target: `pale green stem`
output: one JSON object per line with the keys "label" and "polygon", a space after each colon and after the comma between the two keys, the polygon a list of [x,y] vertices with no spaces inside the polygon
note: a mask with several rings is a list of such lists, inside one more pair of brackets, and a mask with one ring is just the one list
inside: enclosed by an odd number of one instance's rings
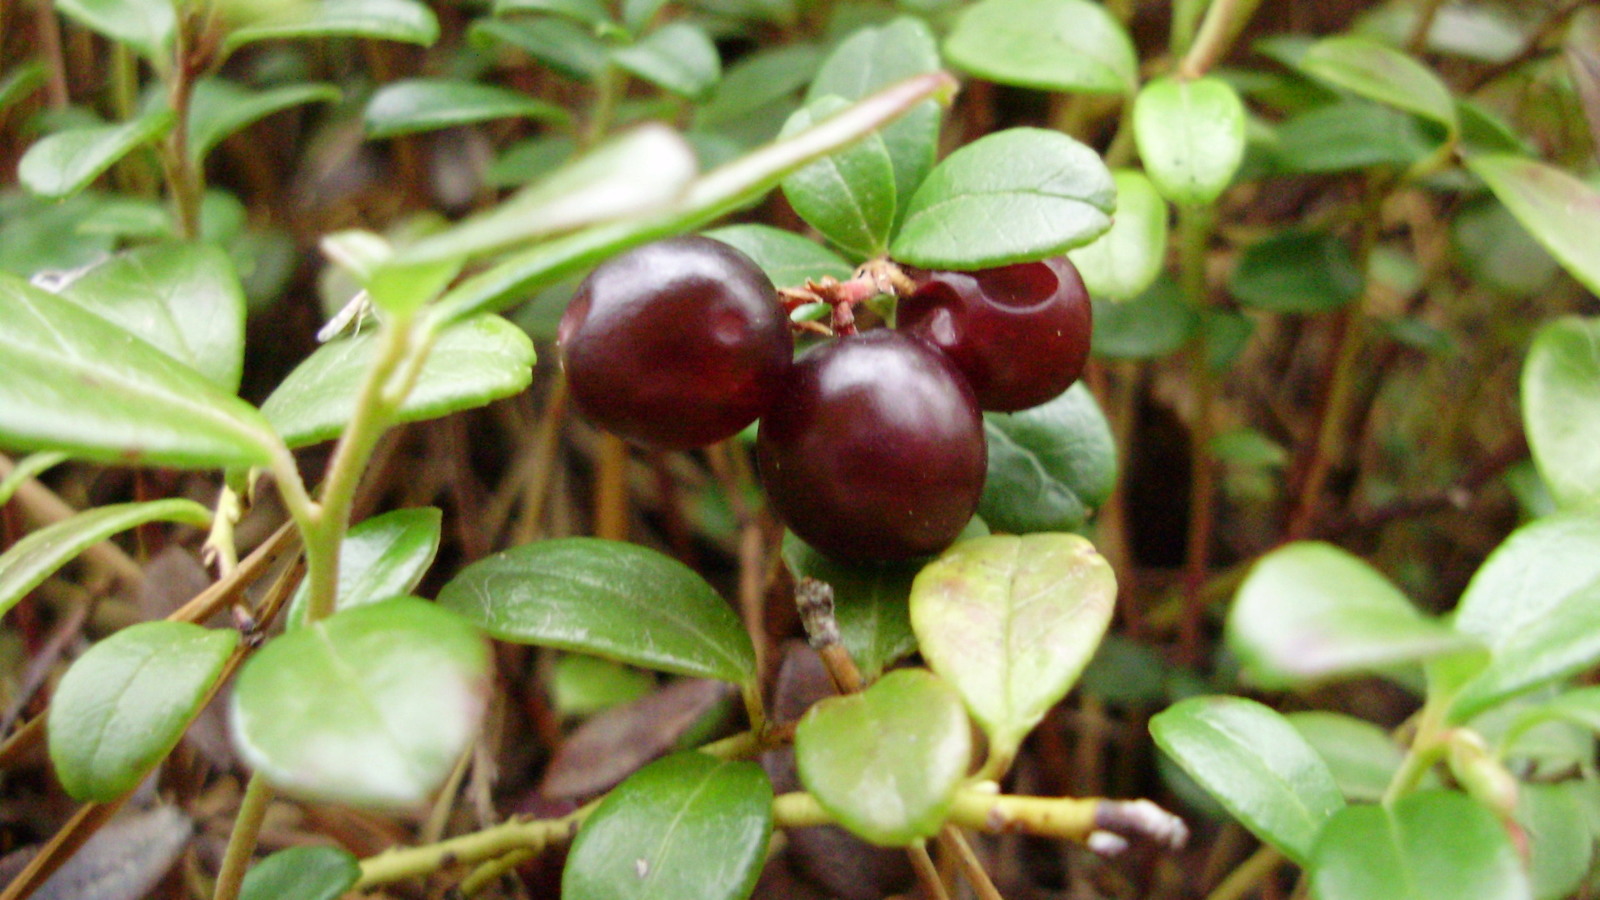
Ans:
{"label": "pale green stem", "polygon": [[1208,894],[1206,900],[1240,900],[1269,876],[1283,863],[1284,858],[1274,847],[1264,845],[1236,868],[1213,890]]}
{"label": "pale green stem", "polygon": [[1179,76],[1185,79],[1197,78],[1205,74],[1223,57],[1258,5],[1261,0],[1212,0],[1193,42],[1189,47],[1179,67]]}
{"label": "pale green stem", "polygon": [[256,840],[272,796],[272,790],[260,774],[256,773],[251,776],[242,799],[218,877],[212,900],[236,900],[256,844]]}

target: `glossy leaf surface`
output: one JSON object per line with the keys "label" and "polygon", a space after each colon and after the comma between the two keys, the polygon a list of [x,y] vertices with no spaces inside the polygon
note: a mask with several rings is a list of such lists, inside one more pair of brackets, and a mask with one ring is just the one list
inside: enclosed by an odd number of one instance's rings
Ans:
{"label": "glossy leaf surface", "polygon": [[1289,713],[1286,718],[1324,761],[1346,799],[1352,802],[1379,802],[1403,760],[1403,751],[1387,731],[1367,721],[1338,713],[1319,711]]}
{"label": "glossy leaf surface", "polygon": [[666,90],[690,98],[702,97],[715,86],[721,75],[721,62],[716,46],[702,28],[683,22],[671,22],[655,29],[635,43],[612,51],[611,60],[619,67]]}
{"label": "glossy leaf surface", "polygon": [[639,545],[588,538],[567,538],[527,544],[501,552],[468,566],[440,591],[439,603],[460,613],[498,639],[586,652],[656,670],[741,683],[754,676],[755,654],[748,635],[731,608],[700,575],[674,559]]}
{"label": "glossy leaf surface", "polygon": [[317,0],[313,3],[292,5],[281,16],[259,21],[230,32],[222,44],[225,53],[252,42],[271,39],[334,37],[359,37],[424,45],[432,44],[439,36],[438,20],[426,5],[416,0]]}
{"label": "glossy leaf surface", "polygon": [[1122,169],[1112,172],[1116,193],[1116,204],[1111,227],[1093,242],[1067,252],[1091,294],[1097,298],[1123,301],[1137,297],[1153,283],[1163,268],[1168,232],[1168,210],[1165,202],[1148,177],[1136,170]]}
{"label": "glossy leaf surface", "polygon": [[230,708],[234,745],[243,760],[283,793],[302,798],[376,808],[412,808],[423,802],[442,782],[477,732],[489,694],[489,646],[468,622],[436,605],[412,598],[399,598],[342,612],[271,640],[248,661],[237,677]]}
{"label": "glossy leaf surface", "polygon": [[563,109],[509,88],[460,80],[417,78],[388,83],[374,93],[363,113],[364,126],[369,137],[380,138],[436,130],[507,118],[521,118],[562,123],[570,121],[570,115]]}
{"label": "glossy leaf surface", "polygon": [[958,695],[942,680],[922,669],[899,669],[885,676],[862,693],[825,699],[813,705],[800,722],[795,733],[795,757],[802,783],[840,824],[864,840],[883,846],[903,846],[938,833],[953,802],[954,794],[969,766],[972,748],[969,726]]}
{"label": "glossy leaf surface", "polygon": [[155,621],[132,625],[102,640],[72,664],[53,695],[48,722],[49,752],[57,777],[70,795],[81,801],[108,802],[136,788],[147,772],[171,751],[208,696],[238,640],[238,632],[231,629],[208,629],[187,622]]}
{"label": "glossy leaf surface", "polygon": [[119,255],[85,273],[62,290],[61,296],[116,324],[206,376],[221,390],[230,394],[238,391],[242,373],[246,308],[243,289],[227,254],[212,244],[175,242],[145,246]]}
{"label": "glossy leaf surface", "polygon": [[911,619],[925,661],[958,690],[972,716],[990,736],[991,755],[1007,760],[1047,711],[1066,694],[1091,658],[1110,621],[1117,585],[1110,567],[1088,541],[1075,535],[1043,533],[1023,536],[990,536],[958,543],[922,570],[912,586]]}
{"label": "glossy leaf surface", "polygon": [[[784,195],[800,217],[834,243],[862,258],[881,254],[887,249],[889,236],[895,221],[897,202],[894,167],[882,137],[873,134],[850,147],[797,170],[783,181]],[[788,137],[845,108],[849,103],[840,97],[823,97],[794,112],[780,134]]]}
{"label": "glossy leaf surface", "polygon": [[211,77],[200,80],[195,86],[189,111],[187,147],[191,160],[196,164],[202,163],[211,150],[229,136],[274,113],[297,106],[317,102],[336,103],[341,97],[340,89],[328,84],[292,84],[260,91],[254,91],[220,77]]}
{"label": "glossy leaf surface", "polygon": [[56,0],[55,9],[66,16],[110,39],[126,45],[140,54],[160,72],[170,67],[172,46],[178,29],[177,16],[173,3],[168,0]]}
{"label": "glossy leaf surface", "polygon": [[[340,546],[340,561],[335,608],[342,609],[374,603],[409,593],[420,581],[433,561],[440,543],[442,512],[435,507],[393,510],[368,519],[350,528]],[[287,629],[300,626],[308,587],[303,581],[293,598],[285,620]]]}
{"label": "glossy leaf surface", "polygon": [[1539,330],[1527,355],[1522,378],[1522,408],[1529,444],[1539,472],[1557,504],[1563,508],[1600,513],[1600,394],[1600,319],[1568,317],[1547,323]]}
{"label": "glossy leaf surface", "polygon": [[[399,421],[419,421],[478,406],[521,391],[530,384],[534,354],[531,340],[519,328],[496,316],[482,316],[454,324],[439,334],[413,388],[399,409]],[[305,446],[338,436],[354,412],[358,388],[370,362],[377,337],[370,333],[323,345],[289,375],[262,406],[262,413],[291,447]]]}
{"label": "glossy leaf surface", "polygon": [[796,578],[809,576],[827,584],[834,589],[835,613],[843,645],[868,681],[876,679],[887,666],[911,654],[918,648],[907,605],[913,581],[921,565],[917,563],[892,563],[849,565],[834,561],[810,547],[792,533],[785,532],[782,551],[785,561]]}
{"label": "glossy leaf surface", "polygon": [[1230,84],[1210,75],[1190,80],[1165,77],[1149,82],[1140,92],[1132,110],[1135,136],[1145,170],[1162,195],[1174,203],[1198,206],[1213,203],[1230,184],[1244,157],[1246,113],[1237,92]]}
{"label": "glossy leaf surface", "polygon": [[503,42],[519,49],[560,74],[576,79],[588,81],[597,77],[607,64],[607,48],[591,29],[563,18],[541,17],[527,20],[490,19],[477,21],[470,27],[469,34],[475,44],[483,45],[495,42]]}
{"label": "glossy leaf surface", "polygon": [[1242,305],[1275,312],[1311,314],[1332,311],[1348,304],[1360,296],[1363,286],[1363,276],[1349,248],[1332,235],[1286,230],[1247,247],[1237,263],[1229,280],[1229,290]]}
{"label": "glossy leaf surface", "polygon": [[210,511],[193,501],[174,498],[164,500],[118,504],[95,508],[35,531],[20,539],[0,555],[0,615],[7,611],[58,569],[87,549],[112,535],[148,522],[169,521],[200,527],[207,525],[211,519]]}
{"label": "glossy leaf surface", "polygon": [[339,900],[360,878],[360,862],[352,855],[341,848],[322,846],[300,846],[277,851],[247,871],[238,900]]}
{"label": "glossy leaf surface", "polygon": [[27,150],[17,168],[17,180],[32,193],[58,199],[71,196],[86,187],[115,163],[139,146],[160,139],[175,125],[176,118],[169,110],[157,110],[121,124],[89,126],[61,131],[40,140]]}
{"label": "glossy leaf surface", "polygon": [[760,767],[750,762],[721,760],[690,751],[670,756],[644,767],[610,792],[584,823],[574,841],[562,876],[561,897],[583,900],[743,900],[750,895],[763,864],[772,827],[772,786]]}
{"label": "glossy leaf surface", "polygon": [[1485,182],[1511,213],[1570,273],[1592,291],[1600,291],[1600,261],[1593,252],[1588,236],[1600,229],[1600,191],[1560,170],[1538,161],[1520,156],[1476,156],[1468,160],[1468,167]]}
{"label": "glossy leaf surface", "polygon": [[1402,798],[1391,806],[1351,806],[1339,812],[1328,824],[1310,863],[1312,889],[1321,900],[1369,900],[1378,896],[1391,900],[1532,900],[1531,888],[1504,828],[1488,810],[1458,791],[1423,791]]}
{"label": "glossy leaf surface", "polygon": [[898,261],[928,268],[972,269],[1040,259],[1086,244],[1108,230],[1116,192],[1110,173],[1093,150],[1062,133],[1030,128],[1014,128],[985,136],[958,149],[939,164],[908,201],[902,226],[891,245],[891,255]]}
{"label": "glossy leaf surface", "polygon": [[1418,661],[1479,646],[1474,640],[1419,612],[1390,582],[1363,560],[1333,545],[1319,542],[1296,542],[1268,553],[1257,562],[1240,586],[1227,620],[1226,641],[1253,681],[1264,686],[1283,687],[1378,670],[1401,663]]}
{"label": "glossy leaf surface", "polygon": [[1116,479],[1116,451],[1108,423],[1089,389],[1080,382],[1052,401],[1014,413],[985,413],[984,429],[988,447],[987,473],[978,512],[993,530],[1017,534],[1080,529],[1111,493]]}
{"label": "glossy leaf surface", "polygon": [[704,232],[705,236],[727,243],[749,256],[779,288],[799,286],[810,280],[832,277],[841,280],[849,278],[853,270],[849,263],[828,249],[793,232],[759,224],[737,224]]}
{"label": "glossy leaf surface", "polygon": [[1333,86],[1344,89],[1363,97],[1413,113],[1443,125],[1453,134],[1459,127],[1454,102],[1448,89],[1433,72],[1410,56],[1370,38],[1353,35],[1339,35],[1320,40],[1309,48],[1297,63],[1301,70]]}
{"label": "glossy leaf surface", "polygon": [[1244,826],[1298,864],[1305,865],[1311,858],[1314,844],[1324,825],[1346,804],[1327,765],[1286,719],[1262,704],[1244,698],[1215,696],[1186,699],[1151,718],[1150,730],[1158,746]]}
{"label": "glossy leaf surface", "polygon": [[1072,93],[1131,93],[1138,81],[1138,63],[1134,48],[1125,30],[1105,7],[1087,0],[983,0],[964,9],[945,41],[944,53],[953,65],[972,74],[1001,84]]}

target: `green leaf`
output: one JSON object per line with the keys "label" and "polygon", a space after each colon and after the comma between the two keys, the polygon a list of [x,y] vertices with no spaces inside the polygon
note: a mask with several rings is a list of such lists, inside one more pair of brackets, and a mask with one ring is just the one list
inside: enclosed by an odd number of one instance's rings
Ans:
{"label": "green leaf", "polygon": [[1405,796],[1390,806],[1350,806],[1329,820],[1309,866],[1313,893],[1322,900],[1456,900],[1532,900],[1531,889],[1505,829],[1491,812],[1461,793],[1433,789]]}
{"label": "green leaf", "polygon": [[1083,0],[984,0],[964,9],[945,41],[944,53],[953,65],[969,73],[997,83],[1059,92],[1129,94],[1138,86],[1138,63],[1133,44],[1119,22],[1103,6]]}
{"label": "green leaf", "polygon": [[1286,717],[1300,735],[1323,759],[1344,797],[1351,802],[1377,802],[1382,799],[1395,773],[1402,763],[1404,754],[1387,731],[1361,719],[1332,712],[1310,711],[1290,713]]}
{"label": "green leaf", "polygon": [[562,18],[541,17],[528,20],[479,20],[469,28],[469,37],[480,46],[495,41],[506,43],[526,53],[539,62],[566,76],[584,81],[593,80],[608,64],[608,50],[590,29]]}
{"label": "green leaf", "polygon": [[1253,681],[1265,687],[1279,688],[1374,671],[1477,647],[1477,642],[1422,614],[1385,577],[1359,558],[1335,546],[1320,542],[1293,542],[1267,554],[1256,563],[1239,588],[1227,619],[1226,642]]}
{"label": "green leaf", "polygon": [[558,654],[548,684],[551,705],[563,716],[586,716],[641,699],[658,689],[655,674],[605,659],[580,653]]}
{"label": "green leaf", "polygon": [[1182,347],[1200,326],[1200,317],[1191,305],[1185,303],[1175,282],[1169,278],[1159,278],[1139,296],[1129,301],[1116,303],[1098,300],[1094,301],[1092,344],[1092,353],[1098,357],[1114,359],[1143,359],[1163,356]]}
{"label": "green leaf", "polygon": [[920,568],[921,563],[890,563],[849,565],[833,561],[812,548],[790,532],[785,532],[782,547],[783,557],[795,578],[810,577],[828,584],[834,591],[835,615],[843,645],[868,681],[875,680],[887,666],[909,655],[917,649],[916,637],[912,630],[908,606],[912,582]]}
{"label": "green leaf", "polygon": [[404,255],[407,262],[421,262],[500,251],[537,238],[609,220],[633,218],[655,213],[681,197],[698,173],[694,151],[679,134],[663,124],[649,123],[632,129],[568,163],[489,210],[408,247]]}
{"label": "green leaf", "polygon": [[[519,328],[495,316],[480,316],[451,325],[440,332],[410,394],[398,410],[399,421],[419,421],[478,406],[521,391],[531,383],[534,355],[532,343]],[[370,333],[323,345],[291,373],[262,406],[262,413],[291,447],[305,446],[338,436],[355,412],[357,390],[370,362],[377,336]]]}
{"label": "green leaf", "polygon": [[1137,297],[1151,285],[1162,271],[1168,236],[1168,210],[1165,202],[1150,180],[1142,172],[1121,168],[1112,173],[1117,199],[1111,228],[1094,241],[1069,251],[1068,256],[1078,269],[1092,297],[1121,301]]}
{"label": "green leaf", "polygon": [[0,81],[0,111],[4,111],[12,105],[30,95],[45,84],[48,76],[43,62],[39,60],[30,60],[12,68],[8,74]]}
{"label": "green leaf", "polygon": [[[783,180],[783,193],[797,214],[833,243],[862,258],[882,255],[887,249],[897,207],[893,164],[881,136],[871,135],[852,146],[799,169]],[[790,117],[779,136],[788,137],[803,131],[849,105],[845,99],[829,95],[811,102]]]}
{"label": "green leaf", "polygon": [[[1303,867],[1312,857],[1313,845],[1326,823],[1346,804],[1327,765],[1286,719],[1261,703],[1237,697],[1209,696],[1184,699],[1151,719],[1150,730],[1158,746],[1251,832]],[[1387,895],[1380,892],[1366,899]]]}
{"label": "green leaf", "polygon": [[230,32],[224,40],[222,51],[225,55],[246,44],[263,40],[326,37],[358,37],[431,46],[439,37],[438,19],[426,5],[416,0],[318,0],[309,4],[294,4],[280,16],[255,22]]}
{"label": "green leaf", "polygon": [[56,0],[54,9],[84,26],[114,41],[126,45],[144,57],[159,72],[167,72],[172,62],[172,50],[178,27],[176,11],[172,0]]}
{"label": "green leaf", "polygon": [[1511,298],[1535,298],[1545,295],[1561,271],[1561,266],[1511,213],[1503,204],[1490,196],[1461,207],[1451,218],[1451,235],[1457,259],[1472,280]]}
{"label": "green leaf", "polygon": [[237,630],[207,629],[191,623],[156,621],[132,625],[95,644],[69,668],[52,697],[48,723],[49,751],[56,775],[69,795],[80,801],[109,802],[133,790],[148,772],[171,751],[210,693],[239,639]]}
{"label": "green leaf", "polygon": [[721,62],[716,46],[700,27],[682,22],[671,22],[651,32],[634,44],[612,51],[611,59],[618,67],[666,90],[690,98],[702,98],[713,88],[721,77]]}
{"label": "green leaf", "polygon": [[772,827],[772,787],[761,768],[752,762],[720,760],[694,751],[669,756],[644,767],[610,792],[584,823],[575,838],[562,875],[561,897],[576,900],[741,900],[750,895],[763,866]]}
{"label": "green leaf", "polygon": [[[807,104],[830,95],[856,102],[911,76],[939,71],[939,52],[931,30],[919,18],[901,17],[881,26],[861,28],[836,46],[822,64],[805,97]],[[933,167],[937,150],[940,112],[935,102],[926,100],[878,132],[891,159],[895,175],[895,197],[910,198]]]}
{"label": "green leaf", "polygon": [[844,281],[851,276],[853,270],[850,264],[836,254],[815,242],[792,232],[761,224],[738,224],[703,232],[706,236],[727,243],[749,256],[778,287],[800,286],[809,280],[819,280],[828,276]]}
{"label": "green leaf", "polygon": [[62,290],[61,296],[129,331],[178,361],[187,364],[230,395],[238,390],[242,374],[246,308],[243,290],[229,258],[222,250],[212,244],[172,242],[147,246],[116,256],[85,273]]}
{"label": "green leaf", "polygon": [[1190,80],[1165,77],[1150,81],[1139,93],[1132,112],[1135,138],[1147,173],[1162,194],[1176,204],[1199,206],[1214,203],[1231,182],[1242,161],[1246,143],[1246,118],[1243,104],[1233,87],[1218,77],[1206,76]]}
{"label": "green leaf", "polygon": [[1550,784],[1524,782],[1519,785],[1516,817],[1528,836],[1532,855],[1529,873],[1535,900],[1560,900],[1573,895],[1590,870],[1594,852],[1594,842],[1578,792],[1582,786],[1574,782]]}
{"label": "green leaf", "polygon": [[11,471],[0,479],[0,508],[5,505],[24,482],[39,475],[69,458],[66,454],[55,452],[39,452],[15,461]]}
{"label": "green leaf", "polygon": [[824,699],[811,707],[796,728],[794,750],[800,780],[824,809],[853,834],[879,846],[904,846],[936,834],[943,825],[971,762],[971,730],[957,694],[943,681],[922,669],[901,669],[890,673],[861,693]]}
{"label": "green leaf", "polygon": [[606,6],[599,0],[495,0],[493,13],[497,16],[519,13],[546,13],[567,17],[585,25],[595,26],[611,21]]}
{"label": "green leaf", "polygon": [[1081,529],[1098,506],[1108,499],[1116,480],[1116,451],[1109,425],[1092,394],[1081,381],[1053,400],[1016,413],[985,413],[983,425],[988,446],[987,472],[978,513],[996,531],[1018,534]]}
{"label": "green leaf", "polygon": [[685,675],[743,683],[755,677],[755,653],[747,633],[728,604],[700,576],[681,563],[658,552],[632,544],[588,538],[567,538],[524,544],[469,565],[440,591],[438,602],[465,615],[497,639],[591,653],[646,668]]}
{"label": "green leaf", "polygon": [[1454,627],[1487,643],[1492,661],[1457,696],[1449,717],[1459,723],[1515,695],[1584,670],[1600,659],[1600,517],[1560,515],[1538,520],[1515,531],[1488,558],[1472,578],[1455,613]]}
{"label": "green leaf", "polygon": [[1066,534],[1034,534],[1023,536],[990,536],[958,543],[921,571],[913,585],[910,606],[912,624],[927,664],[957,688],[973,717],[989,735],[991,759],[1009,761],[1025,736],[1070,689],[1093,654],[1110,621],[1117,585],[1111,567],[1085,538]]}
{"label": "green leaf", "polygon": [[378,808],[413,808],[424,802],[443,781],[477,733],[490,690],[490,657],[488,645],[472,625],[434,604],[410,597],[345,610],[274,639],[248,660],[236,679],[230,713],[235,747],[243,761],[283,793],[304,799]]}
{"label": "green leaf", "polygon": [[1600,319],[1568,317],[1546,323],[1536,335],[1524,365],[1521,390],[1524,422],[1532,454],[1541,476],[1559,507],[1600,513],[1600,417]]}
{"label": "green leaf", "polygon": [[948,76],[933,72],[892,85],[803,133],[765,146],[704,174],[692,183],[682,199],[658,215],[594,227],[563,238],[547,241],[463,282],[441,300],[438,315],[450,321],[480,310],[504,308],[523,300],[536,291],[584,271],[604,259],[648,241],[692,230],[759,198],[795,169],[860,139],[952,85]]}
{"label": "green leaf", "polygon": [[1229,290],[1242,305],[1274,312],[1312,314],[1337,310],[1359,297],[1364,289],[1362,272],[1345,243],[1328,234],[1290,230],[1278,233],[1252,245],[1242,253],[1229,281]]}
{"label": "green leaf", "polygon": [[1600,230],[1600,191],[1558,169],[1535,160],[1503,155],[1474,157],[1467,161],[1468,167],[1483,180],[1512,214],[1571,274],[1592,291],[1600,292],[1600,259],[1595,256],[1589,236]]}
{"label": "green leaf", "polygon": [[812,80],[822,62],[820,50],[810,44],[789,44],[759,49],[730,66],[707,101],[695,110],[695,126],[702,129],[736,124],[770,106],[787,101]]}
{"label": "green leaf", "polygon": [[[409,593],[420,581],[435,558],[441,538],[441,510],[425,507],[394,510],[365,520],[348,531],[340,544],[339,575],[336,595],[336,609],[343,609],[375,603]],[[309,587],[303,582],[293,598],[286,619],[286,627],[293,629],[301,624]]]}
{"label": "green leaf", "polygon": [[414,78],[391,82],[373,93],[363,112],[364,127],[370,137],[383,138],[442,129],[507,118],[523,118],[566,125],[571,124],[571,115],[564,109],[509,88],[460,80],[435,78]]}
{"label": "green leaf", "polygon": [[208,77],[200,80],[195,86],[190,106],[187,144],[191,162],[201,164],[211,150],[229,136],[270,115],[292,107],[315,102],[337,103],[341,98],[339,88],[325,84],[292,84],[261,91],[252,91],[220,77]]}
{"label": "green leaf", "polygon": [[282,850],[267,857],[247,872],[239,894],[239,900],[337,900],[356,884],[360,877],[359,861],[351,854],[340,848],[325,846],[300,846]]}
{"label": "green leaf", "polygon": [[53,198],[66,198],[85,188],[120,159],[139,146],[160,139],[174,126],[177,117],[165,109],[149,113],[121,124],[103,125],[70,129],[53,134],[32,145],[18,164],[17,174],[19,182],[32,193]]}
{"label": "green leaf", "polygon": [[1093,150],[1062,133],[1030,128],[1016,128],[990,134],[957,150],[939,164],[910,199],[901,228],[890,249],[897,261],[928,268],[974,269],[1045,258],[1088,243],[1109,229],[1116,191],[1110,174]]}
{"label": "green leaf", "polygon": [[116,464],[146,464],[193,468],[264,465],[270,461],[275,442],[265,422],[249,404],[223,392],[191,368],[100,317],[11,276],[0,274],[0,363],[0,442],[18,449],[60,449],[81,458]]}
{"label": "green leaf", "polygon": [[1349,91],[1359,96],[1415,114],[1443,125],[1453,135],[1459,131],[1459,125],[1454,102],[1447,87],[1431,70],[1408,55],[1370,38],[1353,35],[1339,35],[1318,40],[1300,58],[1297,65],[1300,70],[1334,87]]}
{"label": "green leaf", "polygon": [[1322,105],[1292,116],[1276,128],[1276,141],[1268,150],[1274,169],[1287,174],[1344,172],[1386,166],[1406,170],[1432,152],[1437,142],[1430,139],[1413,116],[1366,101],[1351,100]]}

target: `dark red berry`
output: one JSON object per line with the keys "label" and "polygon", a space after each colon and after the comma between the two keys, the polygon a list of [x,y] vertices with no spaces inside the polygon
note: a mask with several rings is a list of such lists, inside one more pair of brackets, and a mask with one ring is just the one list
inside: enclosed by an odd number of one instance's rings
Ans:
{"label": "dark red berry", "polygon": [[1092,323],[1090,298],[1076,269],[1065,256],[970,272],[933,271],[916,276],[917,290],[898,304],[897,327],[922,337],[947,354],[970,383],[982,409],[1012,412],[1037,405],[1059,396],[1080,376],[1088,356]]}
{"label": "dark red berry", "polygon": [[757,449],[760,477],[774,511],[799,537],[826,554],[846,562],[903,559],[939,552],[954,540],[976,510],[986,472],[986,446],[981,416],[969,386],[948,360],[919,339],[893,331],[877,330],[817,347],[796,361],[760,426]]}
{"label": "dark red berry", "polygon": [[670,450],[708,445],[737,433],[762,414],[791,361],[793,346],[787,320],[770,280],[750,258],[726,244],[701,236],[684,236],[644,245],[600,264],[581,284],[560,323],[558,341],[572,395],[580,411],[593,422],[631,441]]}

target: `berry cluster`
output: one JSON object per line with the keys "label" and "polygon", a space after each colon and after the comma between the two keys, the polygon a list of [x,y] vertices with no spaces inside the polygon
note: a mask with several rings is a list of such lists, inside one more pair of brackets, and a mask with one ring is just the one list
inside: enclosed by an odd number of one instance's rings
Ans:
{"label": "berry cluster", "polygon": [[[801,538],[831,556],[848,561],[904,559],[936,553],[955,539],[977,508],[987,467],[981,410],[1017,411],[1055,398],[1077,379],[1087,358],[1092,317],[1087,293],[1073,265],[1063,257],[972,272],[908,271],[898,306],[898,327],[855,334],[853,326],[794,360],[790,322],[771,282],[754,262],[734,248],[702,236],[662,240],[618,256],[597,267],[579,288],[559,327],[559,345],[575,403],[589,419],[634,443],[678,450],[724,440],[760,418],[757,453],[761,482],[777,515]],[[846,303],[843,321],[854,322]]]}

